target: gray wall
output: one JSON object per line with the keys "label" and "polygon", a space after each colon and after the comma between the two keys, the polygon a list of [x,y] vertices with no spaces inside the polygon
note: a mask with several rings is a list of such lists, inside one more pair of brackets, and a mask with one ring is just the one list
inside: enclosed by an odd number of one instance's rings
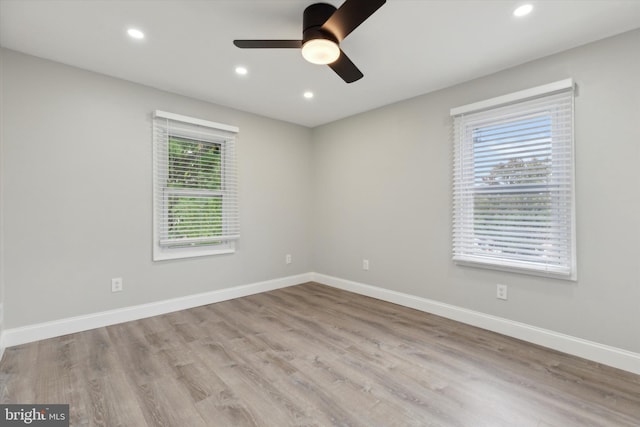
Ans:
{"label": "gray wall", "polygon": [[[313,180],[314,210],[313,265],[317,272],[431,299],[634,351],[640,353],[640,189],[640,31],[635,31],[516,67],[499,73],[352,117],[313,129]],[[575,104],[578,282],[573,282],[457,266],[451,260],[452,151],[449,112],[450,108],[569,77],[576,79],[579,89]],[[509,301],[495,299],[496,283],[509,285]],[[370,271],[361,270],[362,258],[370,259]]]}
{"label": "gray wall", "polygon": [[[3,155],[4,207],[4,258],[6,286],[5,326],[9,328],[262,281],[311,271],[310,255],[310,179],[311,145],[309,129],[217,106],[10,51],[5,50],[2,73],[4,151]],[[152,227],[151,112],[156,109],[239,126],[238,151],[242,237],[236,254],[152,263]],[[124,292],[112,294],[109,287],[111,277],[124,277]],[[285,253],[293,254],[293,265],[284,265]]]}
{"label": "gray wall", "polygon": [[[640,30],[529,63],[480,79],[369,112],[311,130],[133,84],[10,51],[3,51],[3,137],[2,168],[4,237],[5,326],[10,328],[313,271],[440,301],[640,353],[640,244],[640,142],[640,48]],[[450,261],[451,173],[450,108],[573,76],[579,86],[576,108],[578,281],[573,282],[456,266]],[[239,126],[239,152],[242,239],[235,255],[153,263],[151,259],[151,113],[155,108]],[[495,283],[509,284],[509,301],[495,299]],[[110,293],[110,277],[124,277],[124,293]],[[363,257],[372,262],[369,272],[360,270]],[[285,266],[284,253],[293,253],[294,264]]]}
{"label": "gray wall", "polygon": [[0,337],[4,328],[4,255],[3,257],[4,251],[3,245],[4,239],[4,228],[3,224],[4,216],[4,205],[3,200],[4,196],[4,172],[3,174],[5,156],[3,147],[4,129],[3,123],[4,117],[3,113],[4,109],[3,100],[3,87],[1,83],[3,79],[3,50],[0,48]]}

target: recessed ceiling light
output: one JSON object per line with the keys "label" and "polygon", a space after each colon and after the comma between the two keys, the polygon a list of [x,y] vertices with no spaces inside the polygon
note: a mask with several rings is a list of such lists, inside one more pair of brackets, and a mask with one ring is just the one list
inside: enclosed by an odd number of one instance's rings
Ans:
{"label": "recessed ceiling light", "polygon": [[303,95],[305,99],[310,99],[314,97],[314,93],[310,91],[305,91]]}
{"label": "recessed ceiling light", "polygon": [[533,5],[529,4],[525,4],[520,6],[514,10],[513,15],[517,17],[521,17],[529,14],[533,9]]}
{"label": "recessed ceiling light", "polygon": [[237,66],[235,69],[236,74],[241,75],[246,75],[248,74],[248,70],[246,67],[242,66]]}
{"label": "recessed ceiling light", "polygon": [[132,38],[139,40],[144,39],[145,35],[144,34],[141,30],[134,28],[130,28],[127,30],[127,34]]}

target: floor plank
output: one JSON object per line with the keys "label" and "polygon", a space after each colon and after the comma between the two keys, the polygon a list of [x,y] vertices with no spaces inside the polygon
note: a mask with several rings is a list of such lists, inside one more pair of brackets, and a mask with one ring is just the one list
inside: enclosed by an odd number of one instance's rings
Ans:
{"label": "floor plank", "polygon": [[313,283],[309,283],[174,313],[8,348],[0,364],[0,400],[4,403],[70,403],[71,426],[475,426],[640,426],[640,376],[418,311]]}

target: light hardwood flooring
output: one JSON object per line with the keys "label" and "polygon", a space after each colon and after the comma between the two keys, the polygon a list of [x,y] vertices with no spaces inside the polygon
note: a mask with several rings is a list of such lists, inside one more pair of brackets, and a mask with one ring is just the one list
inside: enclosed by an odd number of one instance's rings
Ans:
{"label": "light hardwood flooring", "polygon": [[432,315],[313,283],[292,287],[164,315],[8,348],[0,365],[1,402],[6,403],[70,403],[71,426],[312,426],[640,426],[640,376],[590,362]]}

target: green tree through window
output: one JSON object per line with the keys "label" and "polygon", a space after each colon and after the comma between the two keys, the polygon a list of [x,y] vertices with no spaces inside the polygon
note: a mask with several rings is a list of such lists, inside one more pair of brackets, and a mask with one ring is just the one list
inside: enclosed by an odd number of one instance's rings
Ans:
{"label": "green tree through window", "polygon": [[210,244],[214,238],[222,234],[222,196],[220,192],[222,188],[222,169],[221,148],[220,144],[173,136],[169,138],[168,173],[167,181],[168,195],[168,238],[172,240],[176,239],[213,238],[196,244]]}
{"label": "green tree through window", "polygon": [[551,216],[552,202],[549,188],[551,177],[551,121],[549,116],[543,115],[531,118],[477,128],[473,132],[474,153],[477,157],[474,173],[474,230],[479,249],[490,255],[515,256],[526,259],[543,256],[551,241]]}

